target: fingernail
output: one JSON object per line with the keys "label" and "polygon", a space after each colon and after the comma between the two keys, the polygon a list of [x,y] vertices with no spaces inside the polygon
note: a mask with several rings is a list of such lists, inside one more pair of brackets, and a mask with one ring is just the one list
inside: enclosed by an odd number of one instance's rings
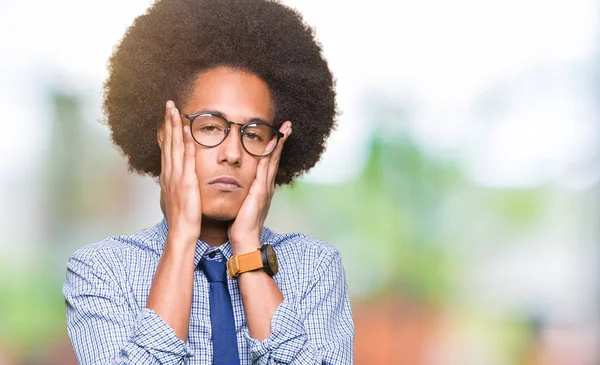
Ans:
{"label": "fingernail", "polygon": [[168,100],[166,104],[167,109],[168,108],[172,108],[174,105],[174,103],[170,100]]}
{"label": "fingernail", "polygon": [[175,116],[177,111],[176,108],[172,108],[170,111],[170,115],[173,116]]}

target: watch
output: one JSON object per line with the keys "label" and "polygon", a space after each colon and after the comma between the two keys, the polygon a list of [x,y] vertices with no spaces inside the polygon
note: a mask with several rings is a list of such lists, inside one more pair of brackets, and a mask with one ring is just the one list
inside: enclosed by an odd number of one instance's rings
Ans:
{"label": "watch", "polygon": [[232,279],[237,278],[241,273],[262,269],[271,277],[275,275],[278,271],[278,264],[275,251],[271,245],[267,244],[263,244],[259,249],[245,254],[233,256],[232,258],[227,261],[227,270],[229,275]]}

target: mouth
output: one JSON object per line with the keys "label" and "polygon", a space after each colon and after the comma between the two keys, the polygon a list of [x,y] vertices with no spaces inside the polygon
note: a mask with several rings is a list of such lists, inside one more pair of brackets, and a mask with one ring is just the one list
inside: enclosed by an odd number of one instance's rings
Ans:
{"label": "mouth", "polygon": [[209,182],[208,185],[222,191],[236,191],[242,188],[241,184],[238,180],[231,176],[223,176],[216,178]]}

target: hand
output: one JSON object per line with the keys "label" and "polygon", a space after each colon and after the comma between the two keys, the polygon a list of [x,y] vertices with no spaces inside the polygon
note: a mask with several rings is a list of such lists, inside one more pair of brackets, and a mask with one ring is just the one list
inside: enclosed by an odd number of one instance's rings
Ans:
{"label": "hand", "polygon": [[192,138],[189,125],[183,126],[179,112],[172,101],[168,101],[166,105],[164,128],[159,129],[159,145],[161,149],[161,172],[160,176],[161,196],[161,202],[164,206],[164,212],[169,228],[169,233],[186,239],[195,243],[200,234],[202,217],[200,190],[195,168],[195,144]]}
{"label": "hand", "polygon": [[[280,139],[276,148],[270,155],[260,158],[258,164],[256,177],[251,186],[249,192],[240,209],[236,218],[229,227],[228,233],[232,248],[233,254],[241,254],[252,251],[260,246],[260,238],[263,225],[268,213],[275,186],[275,179],[278,168],[282,150],[285,142],[292,132],[292,123],[288,121],[281,126],[280,131],[285,135]],[[269,143],[276,143],[272,141]]]}

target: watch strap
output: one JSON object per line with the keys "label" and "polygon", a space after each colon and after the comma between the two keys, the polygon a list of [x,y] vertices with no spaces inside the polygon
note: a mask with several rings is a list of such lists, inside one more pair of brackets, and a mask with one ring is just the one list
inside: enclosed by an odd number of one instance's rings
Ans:
{"label": "watch strap", "polygon": [[227,261],[227,270],[229,275],[232,279],[237,277],[241,274],[245,272],[252,271],[260,269],[264,267],[261,253],[260,249],[256,249],[258,250],[254,251],[240,255],[233,256],[230,260]]}

